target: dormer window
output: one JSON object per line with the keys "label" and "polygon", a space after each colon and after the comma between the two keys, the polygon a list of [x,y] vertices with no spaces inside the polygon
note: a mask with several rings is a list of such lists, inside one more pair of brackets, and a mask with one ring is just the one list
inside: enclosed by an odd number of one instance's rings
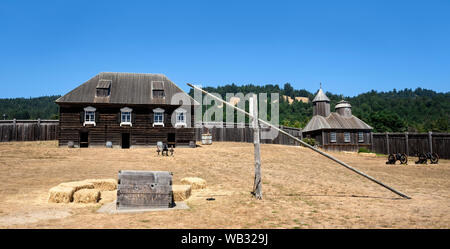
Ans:
{"label": "dormer window", "polygon": [[120,126],[127,125],[132,126],[131,114],[132,110],[131,108],[125,107],[119,110],[121,110],[121,121]]}
{"label": "dormer window", "polygon": [[96,97],[108,97],[110,94],[110,89],[108,88],[97,88],[96,91]]}
{"label": "dormer window", "polygon": [[154,114],[154,118],[153,127],[156,125],[163,126],[164,128],[164,109],[158,108],[154,109],[153,110]]}
{"label": "dormer window", "polygon": [[87,125],[85,124],[92,125],[96,126],[95,118],[95,114],[96,108],[90,106],[85,108],[84,109],[84,119],[83,126]]}
{"label": "dormer window", "polygon": [[176,116],[176,120],[175,127],[187,127],[186,118],[186,110],[181,108],[177,108],[179,109],[175,110]]}
{"label": "dormer window", "polygon": [[96,97],[109,97],[110,95],[111,80],[106,80],[100,79],[98,83],[96,89]]}
{"label": "dormer window", "polygon": [[153,90],[153,98],[159,98],[163,99],[165,97],[164,92],[164,90]]}
{"label": "dormer window", "polygon": [[152,81],[152,98],[160,99],[164,99],[165,98],[164,87],[164,82],[162,81]]}

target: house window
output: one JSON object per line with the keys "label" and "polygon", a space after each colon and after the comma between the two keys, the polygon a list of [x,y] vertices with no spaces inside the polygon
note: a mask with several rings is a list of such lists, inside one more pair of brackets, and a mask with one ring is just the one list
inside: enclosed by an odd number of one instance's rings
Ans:
{"label": "house window", "polygon": [[85,114],[85,122],[95,122],[95,112],[93,111],[86,111]]}
{"label": "house window", "polygon": [[348,143],[349,141],[350,143],[350,133],[349,132],[345,132],[344,135],[344,142]]}
{"label": "house window", "polygon": [[330,142],[331,142],[335,143],[336,141],[336,132],[331,132],[330,135]]}
{"label": "house window", "polygon": [[95,118],[95,114],[96,108],[92,107],[89,106],[89,107],[84,108],[84,121],[83,126],[87,125],[85,124],[90,124],[95,126],[96,125]]}
{"label": "house window", "polygon": [[131,123],[131,112],[122,112],[121,115],[121,122],[124,123]]}
{"label": "house window", "polygon": [[185,123],[184,113],[177,113],[177,123]]}
{"label": "house window", "polygon": [[185,110],[181,108],[175,110],[176,116],[175,115],[176,120],[175,127],[185,127],[187,126],[186,121],[186,110]]}
{"label": "house window", "polygon": [[121,121],[120,126],[125,125],[127,125],[132,126],[131,115],[132,109],[127,107],[125,107],[119,110],[121,110]]}
{"label": "house window", "polygon": [[363,132],[358,132],[358,142],[364,142],[364,136]]}
{"label": "house window", "polygon": [[165,94],[164,96],[164,90],[159,90],[160,89],[156,90],[153,90],[153,98],[162,98],[160,99],[164,98]]}
{"label": "house window", "polygon": [[155,113],[154,116],[154,123],[157,124],[163,124],[163,113]]}
{"label": "house window", "polygon": [[154,119],[153,126],[158,125],[160,125],[164,127],[164,110],[160,108],[157,108],[153,110],[154,114]]}

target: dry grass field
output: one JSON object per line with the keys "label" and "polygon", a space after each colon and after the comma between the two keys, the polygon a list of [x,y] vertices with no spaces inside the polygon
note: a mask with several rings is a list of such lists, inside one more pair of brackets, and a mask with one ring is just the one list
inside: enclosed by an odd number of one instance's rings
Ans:
{"label": "dry grass field", "polygon": [[[408,166],[385,165],[386,157],[364,157],[356,154],[332,153],[338,158],[393,187],[411,196],[411,200],[402,199],[382,187],[303,147],[275,145],[262,145],[263,200],[259,201],[252,198],[250,193],[253,183],[253,145],[245,143],[216,143],[194,149],[188,148],[176,148],[174,157],[158,157],[154,149],[131,149],[127,150],[99,148],[79,149],[58,148],[56,141],[43,142],[26,142],[0,143],[0,228],[7,228],[450,228],[450,160],[443,160],[437,165],[415,165],[412,157]],[[102,204],[56,204],[47,202],[48,190],[62,182],[96,178],[117,178],[118,170],[160,170],[173,172],[174,184],[179,184],[181,177],[196,176],[206,179],[209,188],[195,193],[187,202],[191,209],[129,214],[102,214],[95,212]],[[216,201],[205,201],[209,197],[214,197]]]}

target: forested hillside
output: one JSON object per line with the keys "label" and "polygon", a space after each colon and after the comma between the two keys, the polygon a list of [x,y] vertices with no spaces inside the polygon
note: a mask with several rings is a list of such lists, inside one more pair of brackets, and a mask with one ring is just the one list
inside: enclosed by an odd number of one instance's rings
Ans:
{"label": "forested hillside", "polygon": [[42,96],[44,97],[30,98],[22,98],[0,99],[0,116],[3,120],[6,113],[6,119],[39,119],[37,118],[46,119],[58,119],[58,106],[53,102],[61,96]]}
{"label": "forested hillside", "polygon": [[[414,89],[394,90],[387,92],[372,91],[352,97],[346,97],[326,92],[331,101],[331,111],[334,111],[334,105],[343,98],[351,103],[353,114],[360,118],[375,128],[375,132],[400,132],[404,131],[417,132],[435,131],[440,132],[450,132],[450,92],[440,93],[426,89],[418,88]],[[280,124],[295,127],[304,127],[312,115],[312,103],[306,103],[295,101],[291,104],[283,100],[282,95],[293,97],[308,97],[311,102],[315,94],[304,90],[296,90],[287,82],[282,88],[277,85],[268,85],[262,86],[248,85],[238,86],[234,84],[217,87],[204,87],[206,91],[218,93],[225,99],[226,93],[236,93],[241,92],[245,94],[252,92],[257,93],[269,93],[276,92],[280,93]],[[46,97],[29,98],[0,99],[0,116],[2,120],[5,113],[7,119],[58,119],[58,106],[53,102],[60,96],[44,96]],[[192,89],[189,94],[193,96]]]}

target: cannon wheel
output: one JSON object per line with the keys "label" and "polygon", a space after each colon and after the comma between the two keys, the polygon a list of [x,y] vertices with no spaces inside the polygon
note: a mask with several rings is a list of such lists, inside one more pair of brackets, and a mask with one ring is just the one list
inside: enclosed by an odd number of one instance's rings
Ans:
{"label": "cannon wheel", "polygon": [[388,157],[388,162],[387,160],[386,164],[395,164],[396,160],[395,155],[393,154],[389,154]]}
{"label": "cannon wheel", "polygon": [[431,156],[430,160],[432,164],[437,164],[439,159],[439,156],[437,155],[438,154],[433,152]]}
{"label": "cannon wheel", "polygon": [[418,163],[423,164],[425,164],[427,159],[426,155],[423,153],[419,153],[418,157],[419,159]]}
{"label": "cannon wheel", "polygon": [[400,160],[401,164],[407,164],[408,159],[406,154],[401,154]]}

